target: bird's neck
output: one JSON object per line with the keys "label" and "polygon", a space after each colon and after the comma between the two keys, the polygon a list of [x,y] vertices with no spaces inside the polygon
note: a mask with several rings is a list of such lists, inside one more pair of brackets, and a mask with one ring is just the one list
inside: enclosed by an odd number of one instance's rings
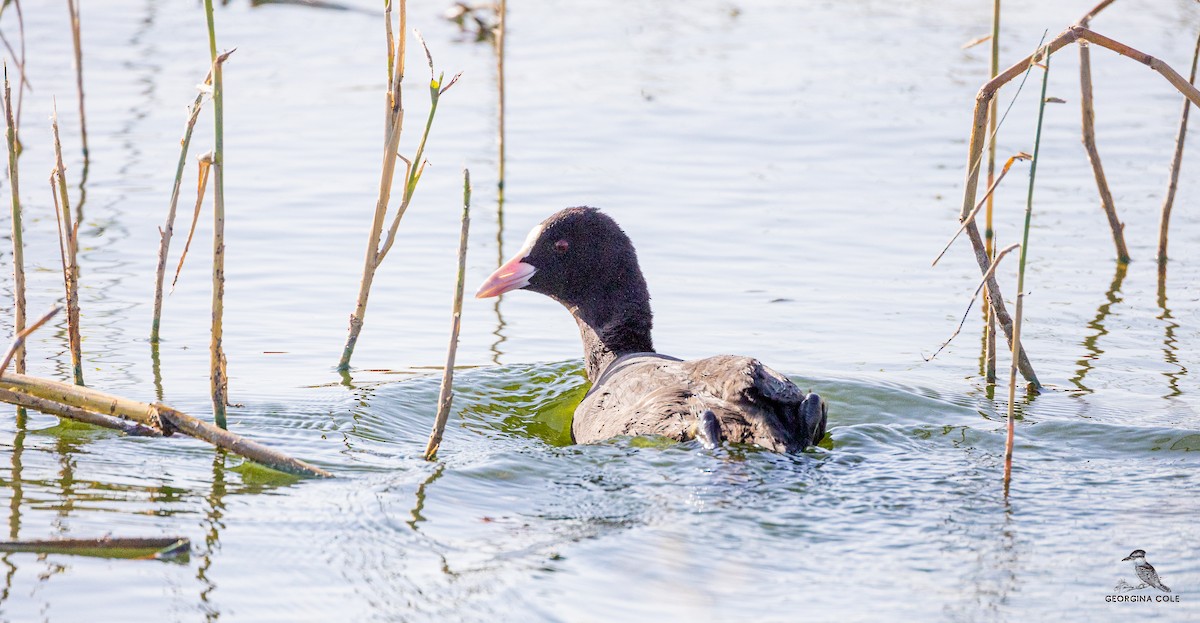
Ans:
{"label": "bird's neck", "polygon": [[579,327],[583,346],[586,370],[589,380],[594,382],[607,365],[622,355],[639,352],[655,352],[651,338],[652,316],[648,296],[618,302],[613,302],[591,307],[586,311],[578,307],[567,304]]}

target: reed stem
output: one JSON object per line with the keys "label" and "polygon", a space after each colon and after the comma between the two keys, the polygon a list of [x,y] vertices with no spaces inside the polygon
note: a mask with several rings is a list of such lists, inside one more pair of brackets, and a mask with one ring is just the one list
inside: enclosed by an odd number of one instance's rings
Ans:
{"label": "reed stem", "polygon": [[[1181,115],[1180,125],[1176,139],[1176,145],[1167,189],[1161,211],[1157,257],[1160,273],[1164,274],[1167,261],[1168,233],[1170,218],[1179,178],[1191,103],[1185,99]],[[1189,77],[1189,83],[1194,85],[1197,73],[1197,63],[1200,58],[1200,35],[1198,35]]]}
{"label": "reed stem", "polygon": [[1027,200],[1018,268],[1017,297],[1015,307],[1013,334],[1012,363],[1010,367],[1008,394],[1007,428],[1004,475],[1004,489],[1007,496],[1011,479],[1012,461],[1015,431],[1015,389],[1018,372],[1018,358],[1023,315],[1024,285],[1032,216],[1033,198],[1040,145],[1040,141],[1043,125],[1048,79],[1050,71],[1050,56],[1046,55],[1033,156],[1031,163]]}
{"label": "reed stem", "polygon": [[211,386],[214,421],[222,429],[227,428],[226,416],[227,396],[227,362],[223,349],[223,312],[225,243],[224,238],[225,215],[223,185],[224,154],[223,149],[223,96],[222,63],[217,51],[213,7],[212,0],[204,0],[210,51],[213,92],[214,126],[214,153],[213,157],[214,211],[211,332],[210,351]]}
{"label": "reed stem", "polygon": [[[5,64],[4,73],[4,102],[6,125],[6,139],[8,154],[8,171],[10,182],[12,229],[14,289],[14,332],[19,335],[26,329],[26,285],[24,267],[22,212],[19,194],[18,163],[17,156],[17,128],[13,113],[10,85]],[[26,355],[23,344],[15,351],[17,372],[25,373]]]}
{"label": "reed stem", "polygon": [[[56,109],[51,120],[56,162],[56,167],[51,175],[51,186],[59,220],[60,236],[60,250],[63,260],[64,283],[67,312],[69,351],[71,355],[73,377],[76,385],[84,385],[82,370],[79,295],[78,234],[78,223],[73,221],[70,208],[65,169],[62,154]],[[55,194],[55,184],[57,184],[57,194]]]}
{"label": "reed stem", "polygon": [[505,163],[506,159],[505,146],[506,131],[505,126],[505,54],[506,20],[507,13],[506,0],[500,0],[498,9],[499,15],[498,24],[495,37],[497,53],[498,112],[498,181],[497,185],[498,197],[498,202],[502,209],[504,200],[505,180]]}
{"label": "reed stem", "polygon": [[440,388],[437,414],[434,426],[428,441],[424,456],[425,460],[433,460],[440,445],[449,414],[453,398],[452,390],[455,359],[461,323],[461,316],[463,300],[469,225],[469,218],[471,191],[469,171],[464,168],[463,197],[463,207],[458,255],[457,279],[453,307],[451,334],[448,348],[447,359]]}
{"label": "reed stem", "polygon": [[[986,383],[993,385],[996,381],[996,322],[990,304],[985,304],[984,370]],[[989,128],[989,136],[993,137],[988,146],[988,186],[992,190],[997,182],[995,175],[995,169],[997,145],[995,139],[998,127],[998,100],[994,97],[988,106]],[[999,72],[999,44],[1001,9],[1001,0],[994,0],[992,25],[990,57],[990,78],[994,78]],[[996,244],[993,222],[994,195],[988,192],[986,201],[985,232],[985,250],[994,263]]]}
{"label": "reed stem", "polygon": [[[1078,43],[1080,55],[1080,76],[1081,98],[1082,140],[1090,163],[1092,167],[1102,207],[1111,229],[1118,263],[1128,263],[1131,259],[1123,234],[1124,224],[1119,221],[1113,197],[1105,175],[1095,138],[1093,83],[1092,78],[1089,45],[1085,40]],[[1091,12],[1080,20],[1079,25],[1086,28],[1093,13]]]}

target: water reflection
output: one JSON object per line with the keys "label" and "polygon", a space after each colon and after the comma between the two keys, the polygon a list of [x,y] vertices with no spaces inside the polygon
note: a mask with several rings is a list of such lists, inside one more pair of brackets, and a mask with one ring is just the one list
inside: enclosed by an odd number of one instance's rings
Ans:
{"label": "water reflection", "polygon": [[220,610],[214,602],[216,584],[209,576],[209,572],[220,550],[220,532],[225,526],[223,520],[226,508],[224,499],[227,493],[225,477],[225,454],[223,450],[216,450],[212,465],[212,482],[210,490],[204,501],[205,507],[204,517],[200,524],[204,531],[204,548],[195,578],[200,582],[201,588],[199,595],[200,602],[206,621],[216,621],[220,616]]}
{"label": "water reflection", "polygon": [[1167,305],[1165,262],[1159,265],[1157,297],[1157,304],[1161,313],[1156,317],[1163,322],[1163,360],[1175,370],[1162,373],[1167,378],[1170,391],[1166,397],[1175,397],[1181,395],[1180,381],[1187,373],[1187,368],[1179,362],[1177,354],[1179,349],[1175,332],[1181,326],[1175,321],[1170,309]]}
{"label": "water reflection", "polygon": [[1098,345],[1099,339],[1109,333],[1104,323],[1112,311],[1113,305],[1124,301],[1120,295],[1121,287],[1127,273],[1127,264],[1118,262],[1112,282],[1105,296],[1105,302],[1099,307],[1095,316],[1087,325],[1094,332],[1083,340],[1081,344],[1086,350],[1087,354],[1077,361],[1078,368],[1076,374],[1069,381],[1079,389],[1089,393],[1094,391],[1084,385],[1085,376],[1094,368],[1094,363],[1104,352]]}

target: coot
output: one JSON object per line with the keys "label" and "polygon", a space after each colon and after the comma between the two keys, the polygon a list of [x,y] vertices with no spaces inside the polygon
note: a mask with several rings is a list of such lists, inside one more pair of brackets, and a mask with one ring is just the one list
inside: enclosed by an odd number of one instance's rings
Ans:
{"label": "coot", "polygon": [[532,230],[520,250],[483,282],[475,297],[487,299],[519,288],[541,293],[563,304],[578,323],[585,353],[586,373],[593,385],[575,412],[571,431],[576,442],[589,443],[621,435],[659,435],[682,441],[696,438],[709,447],[726,442],[753,444],[778,452],[798,451],[819,442],[825,434],[827,408],[817,393],[806,394],[786,378],[753,358],[727,355],[687,361],[656,353],[651,340],[652,316],[648,291],[632,243],[614,220],[594,208],[576,207],[557,212]]}

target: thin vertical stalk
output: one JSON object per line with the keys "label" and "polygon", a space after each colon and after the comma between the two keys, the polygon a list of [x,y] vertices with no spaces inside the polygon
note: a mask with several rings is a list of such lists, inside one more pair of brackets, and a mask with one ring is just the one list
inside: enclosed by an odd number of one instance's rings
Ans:
{"label": "thin vertical stalk", "polygon": [[495,37],[497,53],[498,112],[498,182],[497,186],[499,209],[502,214],[504,198],[505,178],[505,163],[506,159],[505,146],[505,50],[506,28],[506,0],[500,0],[498,25]]}
{"label": "thin vertical stalk", "polygon": [[81,137],[83,158],[86,164],[89,158],[84,97],[82,58],[80,15],[75,0],[67,0],[71,23],[71,27],[74,52],[74,63],[76,71],[76,82],[77,86]]}
{"label": "thin vertical stalk", "polygon": [[[987,384],[994,384],[996,380],[996,322],[990,304],[985,304],[985,379]],[[988,187],[992,188],[995,183],[995,168],[997,144],[995,139],[998,125],[998,98],[993,97],[988,105],[989,127],[989,134],[992,138],[988,147]],[[999,44],[1001,5],[1001,0],[994,0],[991,40],[990,69],[990,79],[999,74]],[[996,243],[993,222],[994,195],[989,194],[986,205],[985,226],[985,247],[987,253],[994,263]]]}
{"label": "thin vertical stalk", "polygon": [[225,217],[223,183],[224,156],[223,151],[223,97],[222,66],[217,51],[213,7],[212,0],[205,0],[205,8],[212,68],[214,123],[214,153],[213,157],[214,213],[212,289],[212,322],[210,348],[211,388],[215,424],[222,429],[226,429],[227,383],[227,363],[223,348],[223,310],[225,245],[224,240],[224,227]]}
{"label": "thin vertical stalk", "polygon": [[[5,65],[4,72],[4,104],[6,124],[6,137],[11,198],[14,289],[14,333],[19,335],[24,331],[26,324],[26,288],[24,266],[22,213],[19,195],[16,124],[13,113],[10,85]],[[16,360],[15,369],[18,373],[25,373],[26,357],[25,347],[21,345],[15,353]]]}
{"label": "thin vertical stalk", "polygon": [[[1180,125],[1176,139],[1176,146],[1167,190],[1161,212],[1157,258],[1160,271],[1165,274],[1165,268],[1167,260],[1168,233],[1170,218],[1179,178],[1190,110],[1192,103],[1185,98],[1181,115]],[[1198,35],[1189,78],[1189,83],[1194,85],[1197,73],[1197,62],[1200,57],[1200,35]]]}
{"label": "thin vertical stalk", "polygon": [[[78,246],[77,242],[78,224],[73,221],[70,208],[65,169],[63,161],[57,119],[56,109],[51,119],[56,162],[56,166],[51,175],[51,189],[59,220],[60,236],[60,249],[63,261],[64,283],[67,308],[68,340],[72,363],[73,378],[76,385],[85,385],[82,373],[79,297],[79,268],[77,256]],[[55,194],[55,184],[57,184],[57,194]]]}
{"label": "thin vertical stalk", "polygon": [[[201,91],[196,97],[190,109],[181,143],[181,147],[166,220],[164,226],[160,231],[160,247],[157,267],[152,326],[150,337],[151,344],[159,342],[160,336],[160,326],[166,265],[174,226],[182,178],[186,164],[192,134],[200,113],[205,93]],[[203,82],[207,85],[212,83],[212,73],[211,68]],[[218,61],[223,62],[229,53],[220,56]]]}
{"label": "thin vertical stalk", "polygon": [[463,197],[463,207],[458,255],[457,281],[453,305],[452,325],[446,363],[440,388],[438,409],[433,430],[428,441],[424,456],[425,460],[433,460],[441,441],[448,418],[453,396],[452,386],[456,352],[461,323],[461,313],[463,300],[468,236],[471,189],[469,171],[464,168]]}
{"label": "thin vertical stalk", "polygon": [[1012,461],[1015,432],[1015,389],[1018,372],[1018,359],[1020,351],[1020,338],[1022,325],[1025,275],[1036,173],[1040,148],[1040,140],[1043,124],[1051,55],[1046,53],[1045,62],[1033,156],[1030,167],[1030,174],[1018,270],[1017,295],[1014,313],[1012,359],[1009,378],[1006,445],[1005,449],[1004,488],[1006,496],[1011,482]]}

